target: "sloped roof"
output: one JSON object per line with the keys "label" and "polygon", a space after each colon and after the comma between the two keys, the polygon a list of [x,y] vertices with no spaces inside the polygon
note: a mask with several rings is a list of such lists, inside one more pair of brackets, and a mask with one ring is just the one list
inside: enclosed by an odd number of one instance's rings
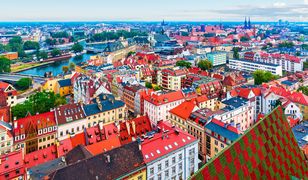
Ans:
{"label": "sloped roof", "polygon": [[221,152],[213,159],[192,176],[191,180],[208,179],[289,179],[293,176],[299,178],[306,178],[308,174],[308,167],[304,155],[299,148],[281,107],[278,107],[270,114],[256,124],[241,137],[236,141]]}
{"label": "sloped roof", "polygon": [[62,87],[67,87],[73,85],[71,83],[71,79],[62,79],[64,80],[59,80],[58,82],[61,88]]}
{"label": "sloped roof", "polygon": [[185,120],[189,118],[190,115],[195,108],[196,106],[193,100],[188,100],[186,101],[185,101],[176,107],[170,110],[169,112],[179,117],[180,117]]}
{"label": "sloped roof", "polygon": [[239,131],[234,127],[226,124],[218,120],[214,119],[212,121],[205,125],[205,128],[211,130],[211,131],[216,133],[232,141],[235,141],[240,135]]}
{"label": "sloped roof", "polygon": [[135,171],[145,166],[145,165],[141,151],[139,150],[139,146],[137,141],[130,143],[103,153],[78,162],[64,168],[58,170],[50,175],[50,179],[64,180],[69,179],[103,179],[108,180],[120,178],[122,176]]}

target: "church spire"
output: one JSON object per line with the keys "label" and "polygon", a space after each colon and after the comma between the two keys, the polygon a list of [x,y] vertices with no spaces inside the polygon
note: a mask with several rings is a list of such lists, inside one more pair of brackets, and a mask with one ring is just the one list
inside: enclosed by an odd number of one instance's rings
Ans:
{"label": "church spire", "polygon": [[249,16],[248,25],[248,29],[251,29],[251,23],[250,18]]}
{"label": "church spire", "polygon": [[244,29],[247,29],[247,18],[245,16]]}

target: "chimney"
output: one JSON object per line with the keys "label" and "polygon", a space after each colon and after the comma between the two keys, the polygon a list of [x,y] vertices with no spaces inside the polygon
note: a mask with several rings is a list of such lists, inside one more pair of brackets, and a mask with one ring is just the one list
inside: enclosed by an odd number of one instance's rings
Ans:
{"label": "chimney", "polygon": [[132,126],[133,132],[135,135],[136,131],[136,126],[135,121],[132,121]]}
{"label": "chimney", "polygon": [[[142,148],[141,144],[139,144],[139,145],[139,149],[141,152]],[[1,163],[0,162],[0,164],[1,164]]]}
{"label": "chimney", "polygon": [[97,105],[100,111],[102,111],[102,104],[98,103]]}
{"label": "chimney", "polygon": [[105,155],[105,159],[106,163],[110,163],[110,155],[105,154],[104,157]]}
{"label": "chimney", "polygon": [[130,135],[130,126],[127,120],[126,122],[125,122],[128,134]]}
{"label": "chimney", "polygon": [[[17,128],[18,124],[17,126],[17,121],[14,121],[14,129],[18,129]],[[15,120],[15,117],[14,118]]]}

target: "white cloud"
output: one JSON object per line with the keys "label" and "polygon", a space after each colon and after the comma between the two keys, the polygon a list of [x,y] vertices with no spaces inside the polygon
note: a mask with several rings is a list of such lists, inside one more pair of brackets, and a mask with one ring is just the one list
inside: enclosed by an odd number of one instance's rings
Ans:
{"label": "white cloud", "polygon": [[[278,8],[281,7],[285,7],[286,5],[286,3],[282,2],[275,2],[273,5],[273,6]],[[308,1],[308,0],[304,0],[307,1]]]}

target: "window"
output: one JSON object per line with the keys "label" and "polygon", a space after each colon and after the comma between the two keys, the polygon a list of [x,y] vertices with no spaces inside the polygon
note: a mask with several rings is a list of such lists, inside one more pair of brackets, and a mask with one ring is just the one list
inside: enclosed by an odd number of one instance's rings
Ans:
{"label": "window", "polygon": [[169,165],[169,160],[166,160],[165,163],[165,167],[168,167]]}
{"label": "window", "polygon": [[182,171],[182,163],[180,163],[178,164],[179,170],[180,171]]}
{"label": "window", "polygon": [[176,160],[175,157],[172,157],[172,163],[174,164]]}
{"label": "window", "polygon": [[182,158],[182,154],[179,154],[179,159],[181,162]]}
{"label": "window", "polygon": [[161,171],[162,167],[161,164],[158,164],[158,171]]}
{"label": "window", "polygon": [[166,178],[169,177],[169,170],[165,170],[165,176]]}
{"label": "window", "polygon": [[172,168],[172,174],[175,174],[176,170],[176,167],[174,165]]}
{"label": "window", "polygon": [[216,139],[215,141],[215,145],[218,145],[218,141]]}
{"label": "window", "polygon": [[162,178],[161,174],[158,174],[157,178],[158,176],[158,180],[162,180]]}
{"label": "window", "polygon": [[221,144],[221,148],[224,148],[224,144],[222,142]]}
{"label": "window", "polygon": [[154,173],[154,168],[152,168],[154,167],[150,168],[150,175],[153,175]]}

